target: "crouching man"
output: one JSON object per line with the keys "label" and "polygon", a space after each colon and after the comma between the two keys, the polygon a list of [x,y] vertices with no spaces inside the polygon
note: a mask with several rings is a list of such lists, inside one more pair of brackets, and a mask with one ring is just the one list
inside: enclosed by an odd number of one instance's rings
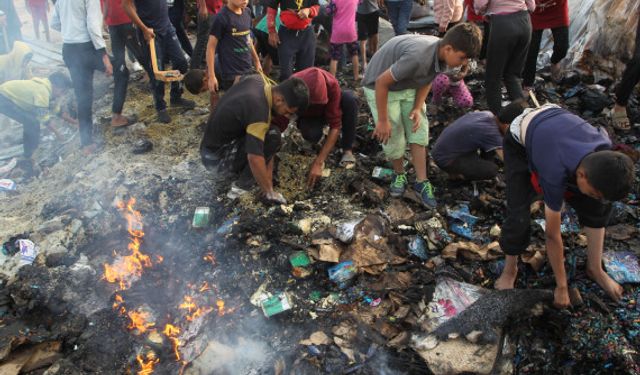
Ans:
{"label": "crouching man", "polygon": [[277,128],[271,126],[272,115],[290,116],[306,109],[309,101],[309,92],[304,82],[297,78],[292,78],[274,86],[265,81],[261,75],[251,75],[243,78],[228,90],[218,103],[214,111],[209,118],[201,146],[202,159],[205,166],[218,166],[238,174],[238,178],[231,188],[237,194],[250,190],[256,182],[267,201],[278,203],[286,203],[284,197],[273,189],[273,178],[274,156],[280,146],[281,133]]}
{"label": "crouching man", "polygon": [[439,168],[448,173],[450,180],[461,180],[472,181],[493,179],[498,173],[498,166],[494,161],[495,156],[503,160],[503,138],[508,129],[510,123],[523,112],[525,103],[521,101],[515,101],[503,108],[498,117],[489,111],[479,111],[468,113],[458,119],[446,127],[439,137],[430,154]]}
{"label": "crouching man", "polygon": [[[54,72],[47,78],[33,78],[29,80],[16,80],[8,81],[0,85],[0,113],[22,124],[23,128],[23,135],[24,155],[25,159],[30,159],[37,148],[40,140],[40,125],[44,124],[59,137],[58,133],[51,123],[50,118],[51,113],[56,111],[56,99],[62,97],[72,86],[71,80],[64,73]],[[78,122],[65,115],[61,115],[67,121],[76,124]]]}
{"label": "crouching man", "polygon": [[508,209],[499,244],[507,256],[503,272],[495,284],[496,289],[512,289],[516,280],[518,255],[524,252],[530,242],[530,203],[536,192],[533,182],[538,181],[540,189],[544,196],[546,227],[546,250],[555,278],[554,304],[561,309],[570,305],[567,276],[564,265],[564,252],[561,234],[561,211],[564,200],[574,208],[587,236],[587,275],[594,281],[615,301],[620,300],[623,290],[602,268],[602,258],[605,230],[612,208],[611,202],[624,198],[631,189],[635,174],[633,161],[626,155],[611,150],[611,141],[603,129],[594,127],[579,117],[555,105],[546,105],[537,109],[529,109],[513,121],[504,140],[504,148],[507,203]]}

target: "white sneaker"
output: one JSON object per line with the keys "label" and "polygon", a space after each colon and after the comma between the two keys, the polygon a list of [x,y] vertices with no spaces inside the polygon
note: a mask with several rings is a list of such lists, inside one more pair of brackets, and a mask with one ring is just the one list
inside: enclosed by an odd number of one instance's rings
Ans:
{"label": "white sneaker", "polygon": [[135,62],[131,64],[132,70],[134,72],[136,72],[144,70],[144,69],[138,61],[135,61]]}
{"label": "white sneaker", "polygon": [[237,186],[236,182],[233,182],[229,191],[226,196],[230,199],[234,200],[250,192],[249,190],[245,190]]}

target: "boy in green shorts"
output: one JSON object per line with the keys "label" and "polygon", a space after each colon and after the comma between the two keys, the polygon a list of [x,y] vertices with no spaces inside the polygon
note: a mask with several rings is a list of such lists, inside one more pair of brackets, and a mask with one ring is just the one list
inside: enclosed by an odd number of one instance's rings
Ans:
{"label": "boy in green shorts", "polygon": [[478,27],[470,23],[462,23],[450,29],[442,39],[433,36],[417,35],[405,35],[394,37],[375,53],[367,67],[363,80],[364,92],[376,124],[373,136],[381,142],[386,156],[393,164],[394,174],[390,189],[391,196],[398,197],[404,194],[408,182],[403,163],[403,158],[407,142],[410,147],[413,165],[416,171],[416,181],[413,187],[426,207],[435,208],[437,204],[427,173],[428,122],[425,113],[425,102],[436,74],[448,68],[454,68],[462,65],[479,54],[482,38]]}

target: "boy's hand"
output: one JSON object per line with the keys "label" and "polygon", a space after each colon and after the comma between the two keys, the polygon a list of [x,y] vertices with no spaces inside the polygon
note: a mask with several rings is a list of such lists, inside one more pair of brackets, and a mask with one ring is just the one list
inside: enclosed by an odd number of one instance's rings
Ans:
{"label": "boy's hand", "polygon": [[322,176],[323,167],[324,163],[318,163],[315,159],[314,161],[311,165],[308,177],[307,186],[310,190]]}
{"label": "boy's hand", "polygon": [[277,33],[275,32],[271,33],[270,31],[269,36],[269,43],[272,47],[277,48],[280,43],[279,37]]}
{"label": "boy's hand", "polygon": [[564,309],[570,307],[571,305],[568,288],[567,286],[557,286],[554,291],[554,306],[559,309]]}
{"label": "boy's hand", "polygon": [[111,76],[113,73],[113,67],[110,60],[109,56],[106,54],[104,54],[102,59],[105,67],[105,73],[107,76]]}
{"label": "boy's hand", "polygon": [[415,109],[415,108],[410,112],[409,116],[409,120],[410,118],[413,122],[412,131],[414,133],[419,129],[422,118],[422,109],[420,108]]}
{"label": "boy's hand", "polygon": [[376,139],[383,144],[387,143],[391,135],[392,128],[389,120],[379,120],[376,125],[372,137]]}
{"label": "boy's hand", "polygon": [[218,82],[215,76],[208,78],[208,88],[211,93],[214,93],[218,91]]}
{"label": "boy's hand", "polygon": [[151,28],[146,27],[143,31],[144,38],[148,43],[151,39],[155,38],[155,34],[153,29]]}
{"label": "boy's hand", "polygon": [[297,14],[300,19],[308,19],[309,17],[310,9],[308,8],[302,8]]}

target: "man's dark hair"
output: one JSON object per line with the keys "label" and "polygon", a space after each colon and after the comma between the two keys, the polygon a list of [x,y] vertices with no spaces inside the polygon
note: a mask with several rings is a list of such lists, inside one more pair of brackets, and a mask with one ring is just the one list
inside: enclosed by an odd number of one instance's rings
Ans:
{"label": "man's dark hair", "polygon": [[580,165],[585,172],[587,180],[592,187],[601,192],[604,198],[609,201],[617,201],[626,197],[633,185],[635,176],[635,169],[634,164],[630,157],[622,153],[609,150],[605,150],[592,153],[583,158]]}
{"label": "man's dark hair", "polygon": [[203,80],[205,75],[205,71],[201,69],[190,69],[184,77],[183,82],[187,90],[192,94],[196,95],[200,94],[203,84]]}
{"label": "man's dark hair", "polygon": [[455,26],[448,30],[442,39],[441,44],[443,45],[451,45],[455,50],[464,52],[467,58],[475,58],[479,56],[482,44],[482,33],[478,26],[473,23],[465,22]]}
{"label": "man's dark hair", "polygon": [[53,86],[64,90],[71,89],[72,87],[72,83],[69,77],[65,74],[61,72],[55,72],[51,74],[50,74],[48,78],[52,85]]}
{"label": "man's dark hair", "polygon": [[297,112],[303,112],[309,106],[309,91],[307,86],[302,79],[295,77],[291,77],[274,87],[275,90],[283,96],[288,106],[293,108],[297,108]]}
{"label": "man's dark hair", "polygon": [[528,105],[524,99],[517,99],[506,106],[499,112],[498,116],[498,121],[504,124],[511,124],[516,117],[520,116]]}

